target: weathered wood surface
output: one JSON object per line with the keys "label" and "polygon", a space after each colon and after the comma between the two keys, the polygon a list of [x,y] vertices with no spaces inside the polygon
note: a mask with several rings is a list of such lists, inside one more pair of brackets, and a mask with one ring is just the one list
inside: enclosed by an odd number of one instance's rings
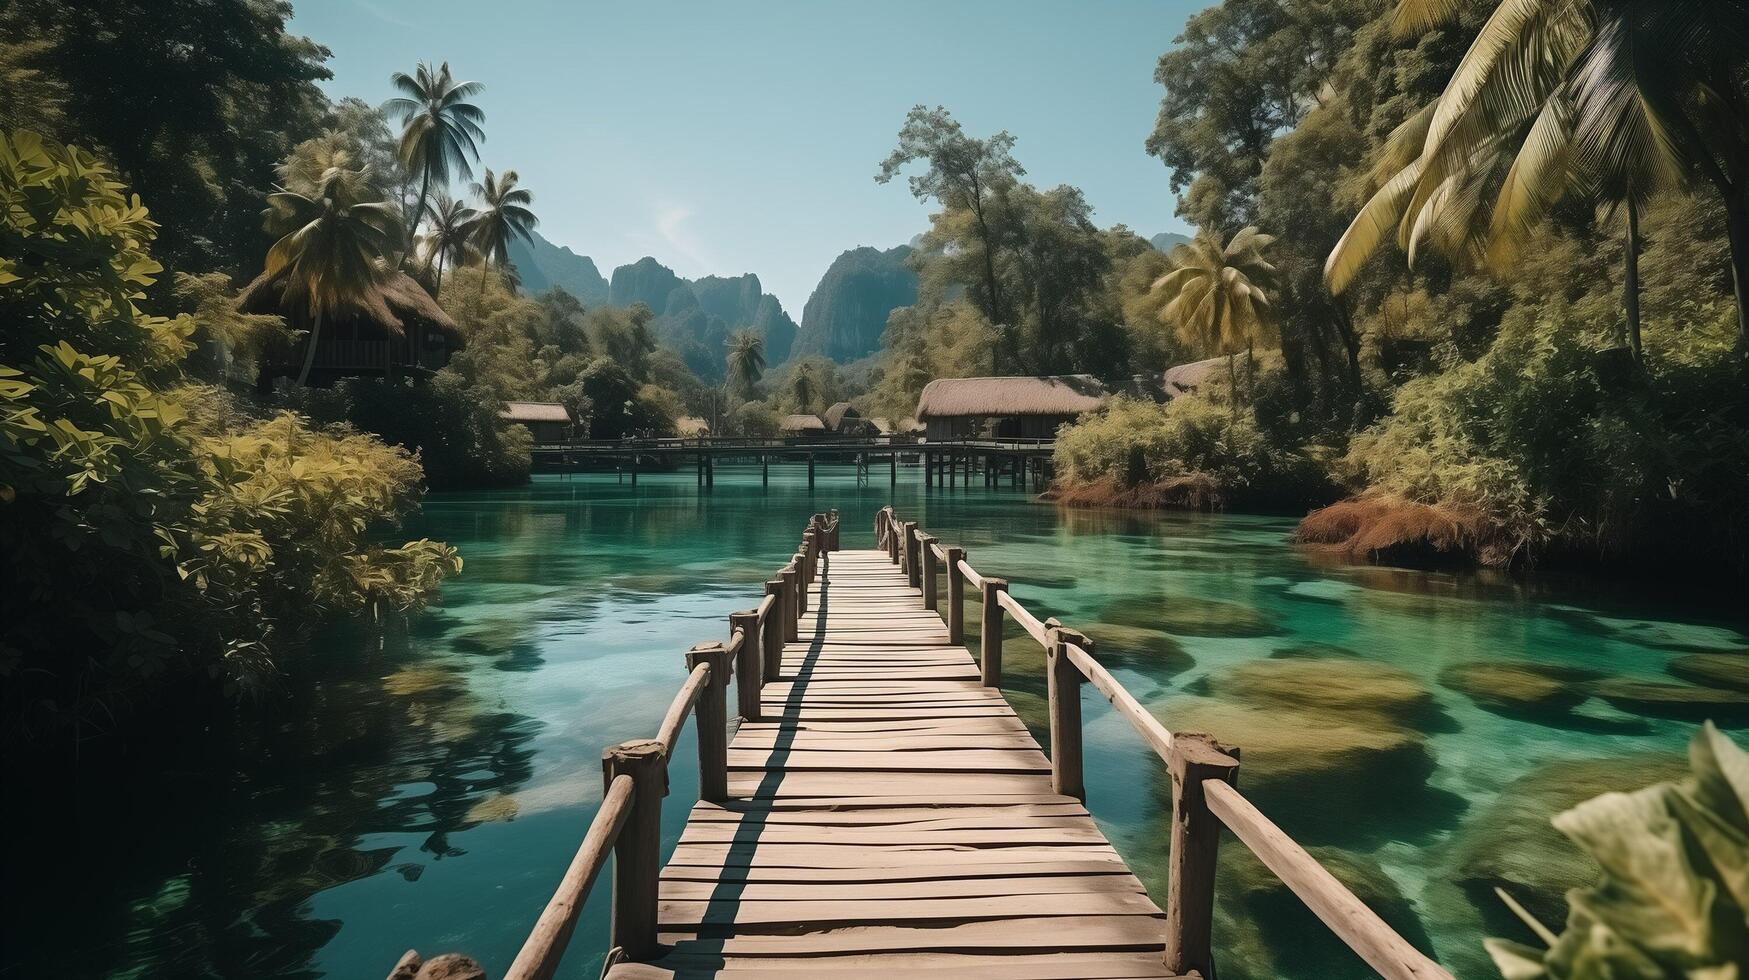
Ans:
{"label": "weathered wood surface", "polygon": [[964,649],[949,642],[947,626],[882,551],[839,551],[809,589],[808,612],[760,697],[761,721],[743,723],[728,749],[728,800],[698,803],[662,873],[658,917],[662,953],[653,962],[612,966],[609,978],[801,976],[1020,978],[1154,978],[1171,976],[1163,966],[1165,917],[1075,798],[1052,792],[1050,762],[999,693],[981,684],[979,669]]}

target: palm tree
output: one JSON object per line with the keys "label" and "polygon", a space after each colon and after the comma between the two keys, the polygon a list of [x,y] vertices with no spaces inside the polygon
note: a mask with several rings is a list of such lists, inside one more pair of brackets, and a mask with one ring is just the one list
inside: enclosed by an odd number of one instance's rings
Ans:
{"label": "palm tree", "polygon": [[433,187],[446,188],[452,179],[472,179],[472,161],[478,158],[478,144],[485,140],[483,110],[467,100],[484,90],[481,82],[455,82],[446,61],[435,72],[428,63],[420,62],[412,76],[396,71],[390,83],[403,94],[386,102],[385,111],[401,120],[403,127],[397,151],[401,163],[420,180],[420,189],[413,213],[415,227],[408,229],[409,241],[425,211],[427,198]]}
{"label": "palm tree", "polygon": [[800,412],[807,413],[810,406],[819,395],[819,387],[809,364],[800,364],[795,368],[790,381],[791,393],[797,402]]}
{"label": "palm tree", "polygon": [[[1326,263],[1326,280],[1334,293],[1345,289],[1371,254],[1394,232],[1412,265],[1422,247],[1432,246],[1455,257],[1505,266],[1519,241],[1563,195],[1577,191],[1611,207],[1626,205],[1628,288],[1624,301],[1630,344],[1637,335],[1638,213],[1648,198],[1698,172],[1717,189],[1727,210],[1742,343],[1749,343],[1749,111],[1740,81],[1745,40],[1749,35],[1749,1],[1647,2],[1640,0],[1501,0],[1437,100],[1393,134],[1377,175],[1380,189],[1357,216]],[[1455,0],[1398,0],[1395,25],[1403,35],[1427,31],[1453,18],[1463,5]]]}
{"label": "palm tree", "polygon": [[[508,247],[513,238],[531,242],[532,231],[538,224],[538,219],[530,209],[533,199],[531,191],[517,187],[518,175],[513,169],[498,175],[487,167],[483,181],[472,184],[471,190],[480,204],[466,226],[468,237],[485,267],[495,267],[502,271],[509,266]],[[483,292],[486,277],[482,274],[481,287]]]}
{"label": "palm tree", "polygon": [[1269,340],[1273,325],[1272,309],[1266,286],[1273,281],[1276,269],[1262,257],[1262,250],[1276,239],[1249,226],[1239,232],[1223,247],[1218,238],[1204,230],[1191,243],[1179,245],[1172,253],[1173,268],[1154,282],[1151,288],[1164,303],[1159,312],[1160,320],[1174,327],[1182,340],[1201,349],[1226,354],[1236,407],[1238,391],[1234,357],[1241,349],[1249,353],[1256,344]]}
{"label": "palm tree", "polygon": [[743,329],[730,336],[726,361],[730,382],[739,388],[744,397],[750,398],[766,367],[763,338],[752,329]]}
{"label": "palm tree", "polygon": [[285,275],[284,302],[303,302],[313,322],[297,384],[307,385],[325,316],[349,312],[364,304],[390,273],[383,257],[399,238],[395,210],[389,203],[367,198],[368,173],[331,166],[321,177],[314,196],[282,188],[270,195],[266,213],[268,231],[281,236],[266,255],[265,274],[270,282]]}
{"label": "palm tree", "polygon": [[476,215],[474,211],[440,191],[428,206],[426,214],[427,232],[425,238],[426,251],[425,262],[428,269],[435,263],[436,269],[436,288],[440,289],[445,265],[453,268],[468,261],[473,253],[473,246],[468,234],[468,225]]}

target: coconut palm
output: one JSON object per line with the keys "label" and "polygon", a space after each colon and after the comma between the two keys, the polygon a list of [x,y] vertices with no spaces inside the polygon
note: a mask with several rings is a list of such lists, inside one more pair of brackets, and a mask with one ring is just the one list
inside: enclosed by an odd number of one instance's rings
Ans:
{"label": "coconut palm", "polygon": [[819,395],[820,389],[810,366],[802,363],[795,368],[790,380],[791,393],[797,403],[800,412],[806,413]]}
{"label": "coconut palm", "polygon": [[364,305],[390,274],[384,257],[399,238],[395,209],[385,201],[369,199],[367,171],[332,166],[321,177],[314,195],[280,188],[268,197],[267,230],[281,236],[268,252],[264,272],[269,281],[285,276],[284,300],[288,305],[303,303],[313,322],[297,384],[307,384],[325,317],[348,313]]}
{"label": "coconut palm", "polygon": [[[478,207],[466,226],[469,239],[484,265],[506,271],[509,266],[508,247],[513,238],[529,242],[539,221],[530,208],[533,198],[532,192],[517,186],[518,174],[512,169],[497,175],[487,167],[483,180],[472,185],[471,190],[478,201]],[[486,279],[482,275],[482,291]]]}
{"label": "coconut palm", "polygon": [[744,397],[751,397],[755,387],[762,377],[766,364],[762,337],[750,328],[734,333],[729,340],[726,361],[730,382],[740,390]]}
{"label": "coconut palm", "polygon": [[[472,163],[478,156],[478,145],[485,140],[483,110],[468,101],[484,89],[480,82],[455,82],[447,62],[434,71],[428,63],[420,62],[412,76],[396,71],[390,83],[403,94],[386,102],[385,110],[404,124],[397,151],[401,163],[420,181],[420,191],[413,211],[415,226],[426,211],[426,203],[432,188],[445,189],[453,179],[468,180],[473,176]],[[410,239],[417,227],[408,229]]]}
{"label": "coconut palm", "polygon": [[[1627,211],[1629,278],[1637,281],[1638,213],[1649,197],[1699,172],[1726,202],[1742,338],[1749,340],[1749,111],[1740,79],[1749,32],[1749,0],[1653,3],[1642,0],[1500,0],[1438,99],[1392,135],[1377,175],[1380,188],[1355,219],[1327,261],[1325,278],[1333,291],[1345,289],[1371,254],[1393,233],[1413,264],[1422,249],[1430,246],[1459,259],[1507,265],[1517,243],[1560,198],[1575,191]],[[1458,0],[1399,0],[1395,25],[1404,35],[1426,31],[1449,21],[1464,4]],[[1636,332],[1637,299],[1631,288],[1624,300],[1630,331]]]}
{"label": "coconut palm", "polygon": [[440,191],[428,205],[425,218],[427,230],[424,240],[426,269],[430,269],[435,264],[435,288],[440,289],[445,266],[452,268],[468,261],[473,254],[473,246],[468,233],[468,226],[475,216],[474,210],[450,198],[447,193]]}
{"label": "coconut palm", "polygon": [[1262,250],[1276,239],[1252,226],[1240,230],[1224,247],[1212,233],[1201,231],[1191,243],[1179,245],[1170,256],[1174,267],[1155,281],[1151,287],[1163,303],[1159,315],[1163,322],[1173,327],[1187,344],[1228,356],[1229,376],[1236,400],[1238,393],[1234,356],[1272,338],[1273,312],[1267,290],[1277,270],[1261,256]]}

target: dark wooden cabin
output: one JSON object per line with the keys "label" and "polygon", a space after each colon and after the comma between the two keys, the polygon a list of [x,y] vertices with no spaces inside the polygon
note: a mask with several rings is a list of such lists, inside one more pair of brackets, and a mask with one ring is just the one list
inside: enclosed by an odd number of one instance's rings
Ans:
{"label": "dark wooden cabin", "polygon": [[[457,325],[415,279],[398,271],[374,289],[354,314],[324,317],[308,383],[322,388],[343,377],[388,377],[427,374],[446,365],[452,354],[463,346],[463,335]],[[243,313],[280,315],[294,328],[309,331],[312,320],[301,303],[285,303],[283,278],[270,281],[263,275],[249,284],[239,296],[238,307]],[[306,343],[297,343],[275,357],[264,358],[258,383],[267,388],[275,377],[297,377],[306,354]]]}

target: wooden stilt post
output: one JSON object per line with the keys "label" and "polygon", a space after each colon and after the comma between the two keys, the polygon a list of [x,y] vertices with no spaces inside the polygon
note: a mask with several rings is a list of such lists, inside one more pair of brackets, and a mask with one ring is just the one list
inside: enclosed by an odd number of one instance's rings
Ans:
{"label": "wooden stilt post", "polygon": [[761,452],[760,457],[762,472],[762,487],[769,487],[769,456]]}
{"label": "wooden stilt post", "polygon": [[936,610],[938,606],[937,597],[937,572],[932,547],[937,539],[924,533],[919,539],[919,557],[922,571],[921,584],[924,609]]}
{"label": "wooden stilt post", "polygon": [[1053,790],[1062,795],[1072,796],[1085,802],[1086,795],[1083,772],[1083,740],[1080,686],[1085,680],[1079,669],[1068,659],[1067,646],[1071,642],[1091,653],[1091,642],[1082,633],[1064,628],[1054,618],[1047,621],[1047,682]]}
{"label": "wooden stilt post", "polygon": [[710,802],[722,802],[727,799],[727,717],[726,694],[730,670],[728,651],[722,643],[704,643],[693,646],[687,653],[686,662],[689,671],[701,662],[710,664],[709,680],[694,709],[697,736],[700,799]]}
{"label": "wooden stilt post", "polygon": [[786,600],[783,580],[780,578],[766,581],[765,593],[775,598],[761,637],[762,641],[763,678],[766,682],[776,680],[780,674],[782,653],[787,623]]}
{"label": "wooden stilt post", "polygon": [[743,632],[743,638],[736,652],[734,669],[736,678],[738,712],[740,717],[749,721],[761,721],[760,704],[762,681],[762,660],[761,641],[757,610],[730,614],[731,641],[736,628]]}
{"label": "wooden stilt post", "polygon": [[807,457],[807,466],[808,488],[811,492],[815,487],[815,454],[809,453]]}
{"label": "wooden stilt post", "polygon": [[896,486],[897,480],[897,451],[896,448],[889,452],[889,474],[891,486]]}
{"label": "wooden stilt post", "polygon": [[603,752],[604,786],[610,786],[615,778],[623,773],[633,779],[632,801],[614,846],[613,894],[610,945],[620,948],[630,960],[650,960],[658,951],[658,894],[660,867],[660,827],[662,799],[668,791],[666,760],[661,742],[649,740],[623,742]]}
{"label": "wooden stilt post", "polygon": [[783,634],[786,642],[796,642],[799,638],[798,624],[800,611],[797,604],[797,582],[798,572],[794,560],[780,572],[784,594]]}
{"label": "wooden stilt post", "polygon": [[904,541],[906,560],[905,569],[908,583],[911,588],[921,589],[921,572],[918,548],[918,531],[916,522],[907,522],[905,526]]}
{"label": "wooden stilt post", "polygon": [[960,645],[964,643],[964,595],[966,580],[959,567],[960,562],[964,560],[965,552],[963,548],[950,546],[945,549],[948,579],[948,610],[947,621],[950,643]]}
{"label": "wooden stilt post", "polygon": [[1000,688],[1002,683],[1003,610],[997,595],[1007,591],[1008,583],[1005,579],[985,577],[983,581],[980,642],[981,651],[980,662],[982,684],[987,687]]}
{"label": "wooden stilt post", "polygon": [[1238,751],[1219,744],[1210,736],[1191,733],[1175,733],[1168,764],[1173,786],[1174,806],[1170,849],[1167,906],[1166,966],[1168,973],[1189,975],[1193,971],[1210,980],[1215,977],[1211,935],[1217,858],[1222,824],[1208,807],[1202,784],[1211,778],[1235,785],[1239,766]]}

